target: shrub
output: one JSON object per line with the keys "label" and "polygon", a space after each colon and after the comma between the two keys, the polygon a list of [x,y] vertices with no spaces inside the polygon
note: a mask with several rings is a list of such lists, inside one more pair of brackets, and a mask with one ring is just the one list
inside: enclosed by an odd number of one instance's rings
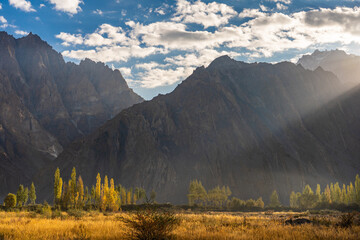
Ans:
{"label": "shrub", "polygon": [[144,211],[140,211],[133,215],[133,217],[125,218],[120,219],[132,230],[128,238],[135,239],[143,240],[164,239],[171,239],[172,237],[171,233],[180,222],[180,219],[172,213],[168,212],[161,212],[151,209],[149,209]]}
{"label": "shrub", "polygon": [[353,213],[349,213],[341,215],[340,219],[340,223],[339,221],[338,226],[342,227],[343,228],[348,228],[352,226],[353,224],[355,214]]}
{"label": "shrub", "polygon": [[84,224],[80,224],[76,226],[72,229],[73,234],[74,232],[75,238],[73,239],[80,240],[86,240],[90,239],[90,234],[88,229]]}
{"label": "shrub", "polygon": [[79,210],[75,209],[70,209],[72,210],[68,210],[67,212],[69,216],[76,217],[74,218],[78,220],[80,219],[85,215],[84,211]]}
{"label": "shrub", "polygon": [[7,209],[16,207],[16,195],[15,195],[11,193],[10,193],[5,197],[4,202],[5,206]]}

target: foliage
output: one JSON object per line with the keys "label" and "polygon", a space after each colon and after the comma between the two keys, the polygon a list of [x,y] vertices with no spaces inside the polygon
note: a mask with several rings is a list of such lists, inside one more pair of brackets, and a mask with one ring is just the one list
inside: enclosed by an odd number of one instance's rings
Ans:
{"label": "foliage", "polygon": [[5,197],[4,202],[6,208],[12,208],[16,207],[17,200],[16,195],[15,195],[11,193],[10,193]]}
{"label": "foliage", "polygon": [[271,195],[270,198],[270,200],[269,207],[274,208],[280,207],[281,205],[281,203],[280,203],[278,194],[276,190],[274,190]]}
{"label": "foliage", "polygon": [[36,200],[36,191],[34,183],[32,183],[30,187],[29,194],[30,203],[33,204],[35,204]]}
{"label": "foliage", "polygon": [[129,238],[134,239],[144,240],[163,239],[170,239],[172,231],[179,225],[180,219],[172,213],[168,212],[160,212],[152,209],[148,209],[145,211],[140,211],[135,214],[131,217],[126,218],[121,218],[124,223],[131,229],[131,233],[129,234]]}

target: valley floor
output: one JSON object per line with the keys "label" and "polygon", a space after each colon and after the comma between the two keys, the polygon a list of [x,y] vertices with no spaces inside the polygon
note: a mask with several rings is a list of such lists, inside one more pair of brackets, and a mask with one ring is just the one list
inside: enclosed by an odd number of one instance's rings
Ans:
{"label": "valley floor", "polygon": [[[312,215],[307,213],[278,212],[272,213],[198,213],[184,212],[175,214],[180,220],[180,224],[173,232],[173,239],[359,239],[360,233],[360,227],[358,223],[358,214],[355,218],[355,223],[349,227],[342,227],[338,226],[342,214],[336,212],[332,213]],[[0,239],[131,239],[131,231],[124,223],[121,217],[129,217],[130,213],[101,213],[95,212],[68,213],[62,212],[49,215],[30,212],[0,212]],[[291,218],[302,217],[312,220],[314,223],[297,226],[285,225],[284,220]]]}

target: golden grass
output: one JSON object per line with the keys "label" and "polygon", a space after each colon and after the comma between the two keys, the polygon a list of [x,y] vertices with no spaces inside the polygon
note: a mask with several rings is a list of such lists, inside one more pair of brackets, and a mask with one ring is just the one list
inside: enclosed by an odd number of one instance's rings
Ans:
{"label": "golden grass", "polygon": [[[313,225],[311,224],[299,226],[286,226],[283,224],[284,220],[289,217],[290,213],[276,213],[269,215],[262,213],[232,214],[228,213],[184,214],[177,214],[181,220],[180,224],[173,233],[175,239],[287,239],[360,239],[360,226],[354,226],[347,229],[334,226],[336,220],[335,216],[324,216],[333,222],[332,226]],[[54,219],[49,219],[33,213],[21,212],[0,212],[0,235],[6,239],[117,239],[125,239],[129,230],[120,219],[120,216],[127,216],[129,213],[104,214],[96,212],[87,213],[79,219],[67,215],[67,213],[61,213],[61,217]]]}

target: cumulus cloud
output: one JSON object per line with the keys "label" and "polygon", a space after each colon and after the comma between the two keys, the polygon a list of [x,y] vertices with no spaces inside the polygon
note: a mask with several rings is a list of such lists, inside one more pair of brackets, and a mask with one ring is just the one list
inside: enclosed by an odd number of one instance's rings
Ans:
{"label": "cumulus cloud", "polygon": [[[195,67],[208,64],[214,59],[222,55],[239,56],[239,51],[246,57],[254,60],[261,57],[271,57],[274,53],[281,52],[291,49],[304,50],[319,44],[339,43],[343,45],[354,43],[360,44],[360,7],[351,8],[345,7],[315,9],[291,13],[271,12],[264,6],[257,9],[245,9],[238,14],[230,7],[225,7],[221,4],[217,5],[217,11],[213,10],[211,3],[207,4],[197,1],[191,5],[188,1],[182,0],[178,2],[175,15],[169,20],[145,24],[128,20],[126,29],[108,24],[102,24],[94,32],[86,34],[79,34],[61,33],[55,36],[62,40],[64,46],[82,45],[80,49],[67,50],[63,52],[64,56],[75,59],[91,58],[96,61],[111,62],[118,62],[127,61],[131,58],[144,58],[157,54],[164,54],[171,53],[171,57],[164,55],[161,63],[152,61],[137,64],[131,69],[124,70],[140,86],[150,88],[172,84],[182,80],[191,73]],[[193,30],[188,23],[199,23],[194,20],[195,12],[207,16],[214,13],[221,21],[210,22],[201,29]],[[233,17],[234,13],[238,17],[244,19],[240,25],[229,24],[226,16]],[[284,0],[272,1],[283,4],[290,4],[291,1]],[[215,27],[211,31],[207,30],[208,25]],[[179,7],[179,3],[190,8]]]}
{"label": "cumulus cloud", "polygon": [[93,11],[93,13],[101,16],[105,13],[101,10],[99,9],[98,9],[97,9]]}
{"label": "cumulus cloud", "polygon": [[9,0],[9,4],[14,7],[23,11],[28,12],[34,12],[36,11],[32,6],[30,1],[22,0]]}
{"label": "cumulus cloud", "polygon": [[2,4],[0,2],[0,11],[2,8]]}
{"label": "cumulus cloud", "polygon": [[146,71],[139,74],[139,76],[141,79],[141,86],[145,88],[153,88],[161,86],[171,85],[182,80],[191,74],[193,70],[190,68],[180,67],[176,67],[178,68],[172,69],[155,68],[148,71]]}
{"label": "cumulus cloud", "polygon": [[189,23],[195,23],[203,25],[206,28],[213,26],[217,27],[228,23],[229,19],[237,15],[237,12],[231,7],[225,4],[214,2],[206,4],[199,0],[194,3],[184,0],[177,0],[176,15],[171,19],[178,22]]}
{"label": "cumulus cloud", "polygon": [[139,58],[143,58],[153,54],[165,52],[161,49],[153,47],[145,47],[145,48],[138,46],[104,46],[102,47],[96,47],[95,49],[85,50],[74,50],[61,52],[64,56],[75,59],[82,59],[89,58],[95,61],[99,61],[107,63],[108,62],[116,62],[127,61],[130,57]]}
{"label": "cumulus cloud", "polygon": [[15,30],[15,34],[23,36],[30,34],[29,33],[25,31],[19,30]]}
{"label": "cumulus cloud", "polygon": [[280,3],[277,3],[276,6],[277,9],[280,10],[284,10],[288,9],[288,6],[285,5]]}
{"label": "cumulus cloud", "polygon": [[83,1],[81,0],[48,0],[50,3],[54,5],[55,10],[65,12],[71,15],[76,14],[81,11],[82,11],[81,7],[78,5],[83,4]]}

